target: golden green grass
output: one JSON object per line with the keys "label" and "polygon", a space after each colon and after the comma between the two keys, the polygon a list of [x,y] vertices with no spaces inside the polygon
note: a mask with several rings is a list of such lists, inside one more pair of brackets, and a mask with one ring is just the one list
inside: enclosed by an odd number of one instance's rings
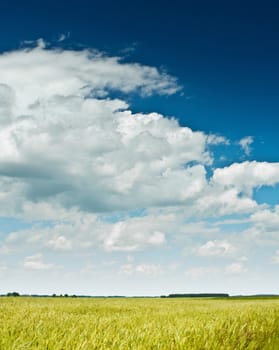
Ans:
{"label": "golden green grass", "polygon": [[1,297],[0,302],[0,350],[32,349],[41,350],[95,350],[119,349],[123,350],[154,349],[189,349],[193,350],[214,349],[218,350],[257,349],[279,349],[279,299],[256,300],[224,299],[140,299],[121,299],[65,298],[23,298]]}

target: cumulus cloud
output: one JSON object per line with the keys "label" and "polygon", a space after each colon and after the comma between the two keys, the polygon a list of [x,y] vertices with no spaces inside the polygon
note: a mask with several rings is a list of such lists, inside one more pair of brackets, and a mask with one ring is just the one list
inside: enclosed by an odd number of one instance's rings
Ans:
{"label": "cumulus cloud", "polygon": [[241,191],[238,189],[233,187],[234,185],[230,187],[226,187],[213,184],[211,187],[211,185],[204,191],[203,195],[197,198],[197,203],[195,207],[196,211],[199,215],[208,217],[213,216],[217,217],[235,214],[247,214],[252,213],[256,211],[258,206],[257,202],[251,198],[247,196],[241,196]]}
{"label": "cumulus cloud", "polygon": [[180,89],[176,81],[176,79],[165,73],[159,72],[156,68],[137,64],[123,63],[119,57],[109,57],[103,56],[100,52],[87,50],[76,51],[56,49],[45,49],[45,43],[40,39],[38,47],[31,49],[25,49],[7,53],[0,56],[0,69],[1,83],[11,88],[16,97],[16,114],[20,113],[28,112],[30,107],[36,103],[47,103],[51,97],[58,96],[68,97],[72,96],[86,97],[94,95],[101,96],[107,96],[110,89],[127,93],[138,91],[144,95],[149,95],[154,93],[161,94],[172,94]]}
{"label": "cumulus cloud", "polygon": [[264,208],[251,215],[250,220],[251,226],[246,230],[244,232],[246,239],[250,241],[249,245],[253,244],[259,247],[271,247],[278,246],[279,242],[279,207],[278,205],[273,208]]}
{"label": "cumulus cloud", "polygon": [[213,182],[226,188],[235,188],[240,192],[242,191],[251,196],[252,189],[267,185],[271,186],[279,183],[279,163],[273,163],[252,161],[250,162],[247,161],[242,163],[235,163],[227,167],[223,168],[219,168],[214,170],[213,178]]}
{"label": "cumulus cloud", "polygon": [[0,197],[8,204],[3,210],[2,215],[20,214],[26,215],[41,206],[59,206],[68,210],[75,208],[81,211],[94,213],[143,208],[185,206],[198,213],[222,215],[238,212],[252,212],[257,205],[252,199],[239,195],[243,190],[263,184],[275,184],[278,180],[278,165],[267,163],[234,164],[227,168],[215,170],[212,181],[208,183],[206,167],[212,163],[212,156],[208,149],[209,145],[230,144],[223,136],[209,135],[180,126],[177,120],[155,113],[133,113],[124,99],[109,99],[111,89],[125,93],[136,92],[146,95],[155,93],[172,94],[180,89],[174,78],[155,68],[131,63],[125,63],[116,57],[106,57],[98,52],[86,50],[76,51],[57,49],[48,49],[40,45],[32,49],[24,49],[0,55],[0,98],[1,102],[0,117],[1,124],[0,137]]}
{"label": "cumulus cloud", "polygon": [[186,127],[181,127],[175,119],[170,119],[156,113],[143,114],[139,113],[134,114],[124,100],[106,97],[112,89],[127,93],[134,91],[147,95],[154,93],[165,94],[175,93],[179,88],[174,78],[152,67],[123,63],[119,58],[103,56],[99,53],[85,51],[70,51],[49,49],[39,46],[33,49],[15,51],[0,56],[0,99],[5,102],[1,104],[0,115],[1,126],[0,137],[1,156],[0,154],[1,195],[9,202],[14,202],[16,213],[29,203],[42,203],[53,199],[66,208],[77,207],[81,210],[95,212],[154,206],[179,205],[192,201],[207,186],[205,164],[210,164],[212,160],[207,148],[208,144],[224,141],[209,139],[203,132],[195,132]]}
{"label": "cumulus cloud", "polygon": [[252,222],[254,226],[263,231],[270,232],[278,232],[279,230],[279,205],[275,205],[274,209],[264,209],[255,213],[251,216],[251,222]]}
{"label": "cumulus cloud", "polygon": [[134,251],[142,248],[142,245],[160,246],[166,242],[165,236],[163,232],[157,231],[150,232],[150,230],[146,231],[146,227],[145,223],[141,219],[138,224],[136,223],[130,223],[128,219],[127,222],[121,222],[114,224],[110,232],[104,240],[104,246],[105,250],[110,251]]}
{"label": "cumulus cloud", "polygon": [[164,246],[167,242],[166,235],[170,233],[175,226],[175,217],[166,215],[148,215],[140,217],[131,217],[121,221],[113,222],[102,220],[96,215],[80,213],[71,211],[68,217],[45,226],[35,225],[31,228],[10,233],[0,245],[0,249],[4,252],[14,252],[23,250],[27,247],[33,250],[42,250],[46,249],[58,252],[87,252],[93,249],[100,249],[109,252],[129,252],[140,251],[144,249],[151,248],[155,249]]}

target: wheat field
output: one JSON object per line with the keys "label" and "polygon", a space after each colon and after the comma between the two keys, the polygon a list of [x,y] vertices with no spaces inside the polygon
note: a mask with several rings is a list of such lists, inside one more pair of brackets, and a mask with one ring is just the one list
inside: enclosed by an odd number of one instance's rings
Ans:
{"label": "wheat field", "polygon": [[182,349],[200,350],[207,349],[225,350],[250,349],[279,349],[279,299],[192,299],[176,298],[172,299],[148,298],[64,298],[0,297],[0,350],[34,349],[39,350],[96,350],[119,349],[123,350],[154,349]]}

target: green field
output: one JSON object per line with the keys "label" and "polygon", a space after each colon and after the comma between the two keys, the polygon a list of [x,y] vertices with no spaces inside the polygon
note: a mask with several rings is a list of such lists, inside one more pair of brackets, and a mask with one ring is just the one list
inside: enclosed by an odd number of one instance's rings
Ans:
{"label": "green field", "polygon": [[100,350],[109,349],[182,349],[214,349],[218,350],[255,349],[279,349],[279,299],[190,299],[178,298],[172,299],[148,298],[124,299],[63,298],[0,297],[0,350],[30,349],[47,350],[96,349]]}

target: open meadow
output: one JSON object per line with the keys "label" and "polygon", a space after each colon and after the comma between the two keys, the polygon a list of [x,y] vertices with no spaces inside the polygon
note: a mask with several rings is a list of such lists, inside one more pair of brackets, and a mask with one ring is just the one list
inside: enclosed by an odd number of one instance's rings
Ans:
{"label": "open meadow", "polygon": [[174,298],[75,298],[68,297],[44,298],[21,297],[0,297],[0,350],[30,349],[43,350],[96,350],[119,349],[123,350],[152,349],[192,349],[216,349],[220,350],[255,349],[279,349],[279,299],[196,299]]}

